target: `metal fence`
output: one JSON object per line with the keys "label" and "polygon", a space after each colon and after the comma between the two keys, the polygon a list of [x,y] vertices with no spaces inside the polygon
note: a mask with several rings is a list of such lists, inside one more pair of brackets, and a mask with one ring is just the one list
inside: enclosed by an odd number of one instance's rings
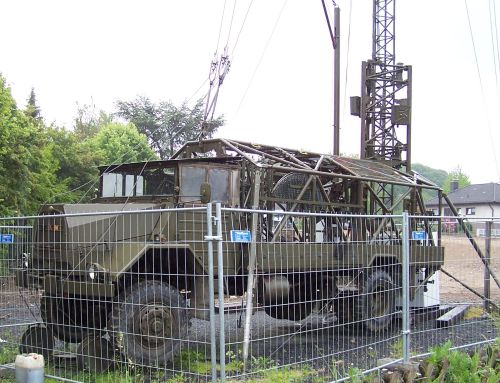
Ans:
{"label": "metal fence", "polygon": [[378,216],[230,209],[209,205],[194,208],[154,210],[139,206],[143,210],[94,212],[72,213],[69,204],[64,212],[56,206],[42,216],[0,219],[0,365],[9,370],[18,352],[37,352],[45,355],[47,376],[73,381],[156,381],[160,382],[237,381],[251,378],[257,381],[340,381],[360,372],[379,371],[387,364],[425,357],[431,347],[450,341],[454,347],[474,347],[497,339],[499,290],[497,274],[500,268],[499,241],[491,231],[499,221],[490,218],[461,221],[454,217]]}

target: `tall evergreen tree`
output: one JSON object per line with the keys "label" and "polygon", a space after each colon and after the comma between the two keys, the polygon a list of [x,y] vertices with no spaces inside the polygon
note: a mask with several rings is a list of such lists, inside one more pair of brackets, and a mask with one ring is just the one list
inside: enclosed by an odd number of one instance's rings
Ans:
{"label": "tall evergreen tree", "polygon": [[29,98],[28,98],[26,107],[25,112],[27,115],[37,120],[41,120],[41,110],[39,106],[37,104],[36,96],[34,88],[32,86],[31,90]]}

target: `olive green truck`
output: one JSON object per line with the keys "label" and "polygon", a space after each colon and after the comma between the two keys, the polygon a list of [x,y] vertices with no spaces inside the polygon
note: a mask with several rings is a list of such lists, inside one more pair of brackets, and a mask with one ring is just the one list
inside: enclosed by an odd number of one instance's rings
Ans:
{"label": "olive green truck", "polygon": [[[34,224],[33,250],[23,267],[16,270],[18,286],[42,290],[41,313],[45,326],[35,334],[25,334],[25,341],[37,347],[51,335],[65,342],[79,343],[96,334],[110,333],[109,342],[116,342],[129,360],[142,363],[164,363],[172,358],[180,341],[188,335],[190,317],[208,319],[209,296],[208,291],[209,260],[206,239],[208,224],[206,204],[218,202],[223,206],[222,225],[224,285],[226,294],[243,296],[247,290],[249,273],[256,276],[252,295],[255,306],[275,318],[301,321],[313,312],[333,314],[339,324],[357,323],[372,331],[386,331],[393,319],[401,289],[402,239],[401,222],[391,214],[405,210],[414,215],[427,215],[421,191],[441,192],[436,186],[415,174],[406,174],[380,162],[319,154],[223,139],[188,142],[169,160],[102,166],[98,196],[89,204],[54,204],[42,206],[39,217]],[[420,281],[415,280],[421,269],[429,277],[442,266],[444,254],[438,234],[410,245],[410,299]],[[431,219],[413,219],[409,231],[424,231],[428,237],[433,230]],[[391,188],[395,193],[390,201],[380,197],[379,188]],[[242,241],[231,241],[231,229],[247,237]],[[217,260],[215,256],[214,273],[217,279]]]}

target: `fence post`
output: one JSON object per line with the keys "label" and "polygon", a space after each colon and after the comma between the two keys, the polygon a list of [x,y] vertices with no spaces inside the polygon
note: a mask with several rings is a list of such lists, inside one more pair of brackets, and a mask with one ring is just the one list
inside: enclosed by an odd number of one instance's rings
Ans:
{"label": "fence post", "polygon": [[217,250],[218,272],[218,287],[219,309],[220,335],[220,378],[221,382],[225,382],[225,343],[224,300],[225,296],[224,289],[223,255],[222,230],[222,224],[221,203],[216,203],[216,213],[217,235]]}
{"label": "fence post", "polygon": [[[491,240],[492,226],[492,222],[493,221],[489,220],[485,222],[485,258],[489,266],[491,259]],[[490,306],[489,302],[490,298],[490,273],[487,267],[485,265],[484,270],[484,297],[486,298],[484,301],[484,309],[489,312]]]}
{"label": "fence post", "polygon": [[402,217],[403,221],[402,230],[402,323],[403,357],[404,364],[409,362],[410,346],[410,331],[409,308],[410,284],[409,285],[410,271],[410,259],[409,216],[407,212],[403,212]]}
{"label": "fence post", "polygon": [[[250,253],[249,255],[247,283],[244,330],[243,353],[243,371],[246,372],[248,367],[249,347],[250,345],[251,319],[253,311],[253,294],[255,282],[256,254],[257,238],[258,214],[254,210],[252,214],[251,233]],[[260,189],[260,172],[258,169],[255,173],[252,209],[257,210],[258,208]]]}
{"label": "fence post", "polygon": [[216,348],[215,318],[214,291],[214,273],[213,250],[213,241],[214,239],[212,231],[213,220],[212,213],[212,205],[209,203],[206,210],[207,224],[207,234],[204,239],[207,241],[208,253],[208,265],[209,279],[208,283],[209,293],[209,308],[210,330],[211,365],[212,382],[217,382],[217,371]]}

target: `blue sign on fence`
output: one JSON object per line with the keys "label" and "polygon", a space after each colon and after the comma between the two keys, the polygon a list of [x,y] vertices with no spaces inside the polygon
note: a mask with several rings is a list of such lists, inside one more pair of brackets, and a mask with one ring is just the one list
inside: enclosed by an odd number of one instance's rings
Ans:
{"label": "blue sign on fence", "polygon": [[230,231],[231,235],[231,242],[235,242],[250,243],[251,241],[251,232],[248,230],[232,230]]}
{"label": "blue sign on fence", "polygon": [[412,234],[412,239],[415,240],[427,240],[428,238],[427,233],[424,231],[413,231]]}
{"label": "blue sign on fence", "polygon": [[12,234],[0,234],[0,243],[5,243],[9,244],[14,243],[14,235]]}

